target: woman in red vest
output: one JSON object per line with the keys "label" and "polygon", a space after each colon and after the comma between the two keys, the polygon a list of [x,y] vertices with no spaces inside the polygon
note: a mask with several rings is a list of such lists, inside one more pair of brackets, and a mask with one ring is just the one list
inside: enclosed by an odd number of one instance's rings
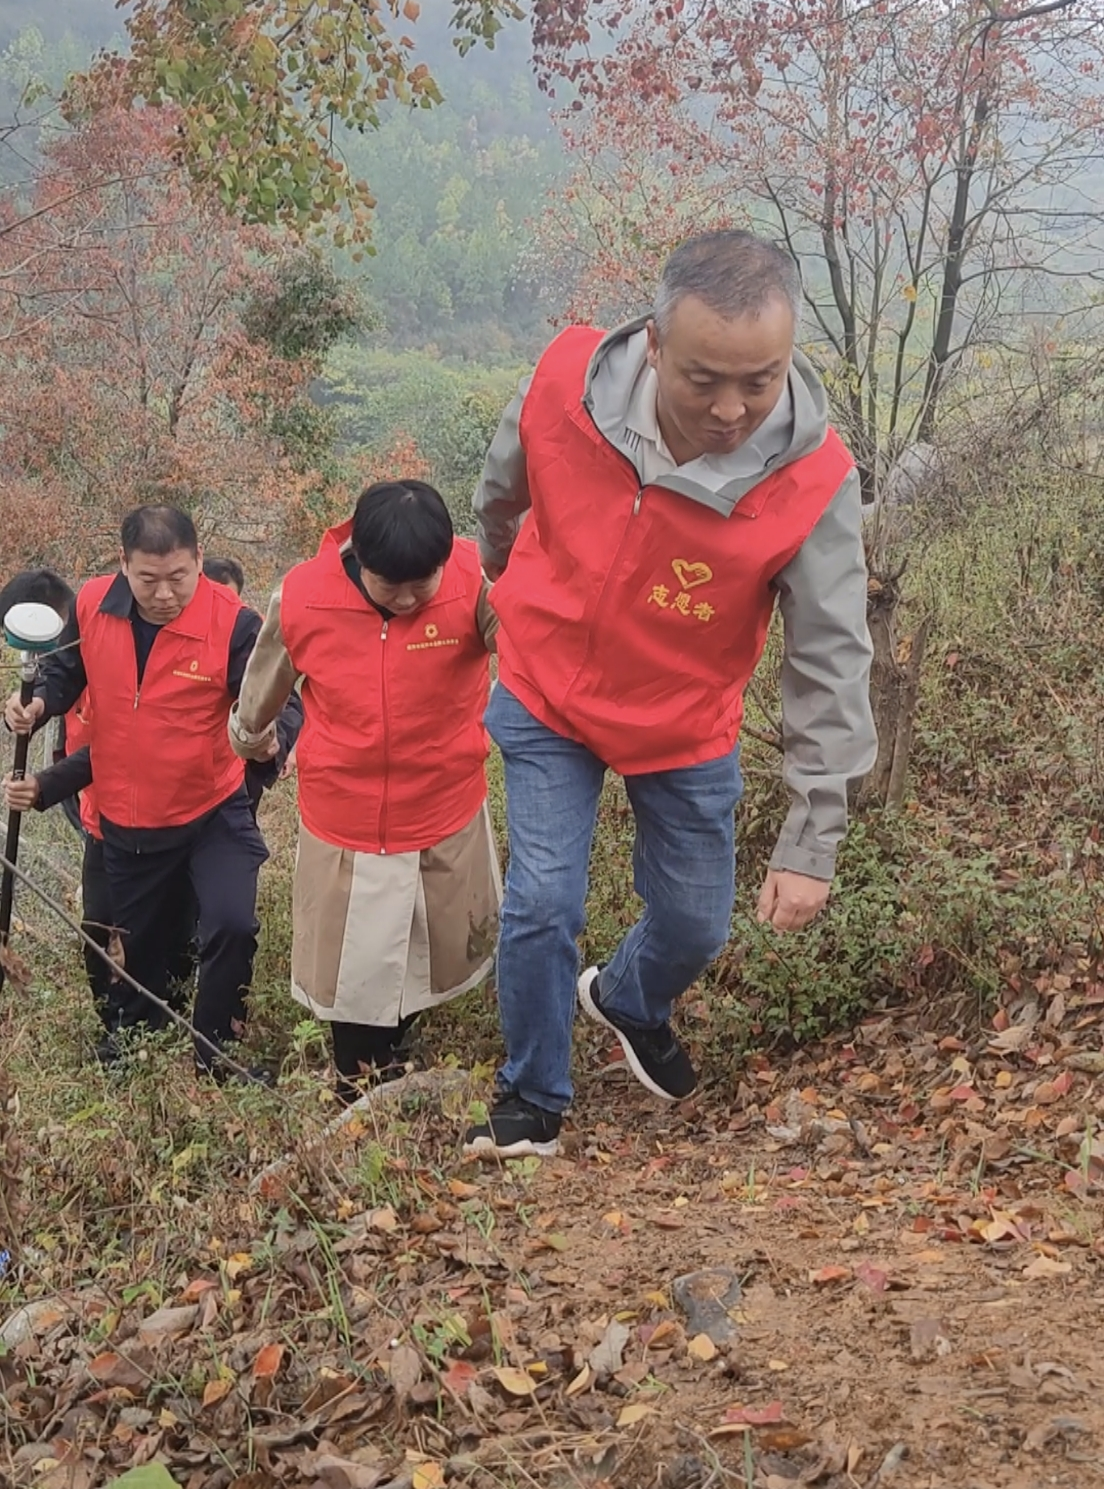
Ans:
{"label": "woman in red vest", "polygon": [[292,994],[332,1030],[339,1096],[351,1102],[360,1076],[395,1069],[402,1039],[416,1013],[479,985],[490,972],[502,889],[488,812],[485,767],[488,744],[481,718],[489,696],[489,655],[496,626],[474,544],[455,537],[446,504],[432,487],[414,480],[377,483],[361,494],[352,520],[326,533],[316,558],[294,567],[274,596],[229,724],[232,745],[246,760],[270,746],[273,723],[298,677],[306,719],[297,747],[300,829],[293,896]]}

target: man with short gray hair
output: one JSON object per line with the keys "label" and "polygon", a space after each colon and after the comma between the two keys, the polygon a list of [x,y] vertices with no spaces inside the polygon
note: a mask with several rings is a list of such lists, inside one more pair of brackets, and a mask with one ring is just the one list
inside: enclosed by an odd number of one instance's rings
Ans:
{"label": "man with short gray hair", "polygon": [[[474,499],[479,543],[499,624],[500,675],[485,721],[504,758],[510,854],[496,978],[507,1054],[489,1117],[465,1138],[468,1151],[503,1156],[556,1153],[562,1115],[571,1101],[571,1036],[575,1004],[616,1034],[632,1071],[649,1091],[671,1101],[689,1096],[699,1080],[669,1021],[673,1006],[728,940],[734,895],[734,812],[742,791],[738,749],[743,693],[758,663],[777,598],[785,629],[781,684],[785,779],[792,801],[758,902],[757,917],[780,932],[803,927],[825,906],[847,820],[847,789],[872,767],[876,745],[867,689],[870,660],[859,484],[851,458],[827,422],[826,393],[794,341],[800,302],[799,274],[787,253],[747,232],[706,233],[676,249],[665,266],[653,313],[608,333],[572,326],[553,341],[503,417]],[[590,853],[601,787],[607,768],[622,774],[635,819],[634,874],[643,913],[604,966],[577,973]]]}

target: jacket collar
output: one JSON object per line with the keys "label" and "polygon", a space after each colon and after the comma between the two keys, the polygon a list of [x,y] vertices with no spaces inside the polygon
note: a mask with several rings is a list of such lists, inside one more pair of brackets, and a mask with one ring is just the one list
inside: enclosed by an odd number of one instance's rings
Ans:
{"label": "jacket collar", "polygon": [[[210,628],[214,588],[211,581],[201,573],[193,598],[177,618],[164,625],[164,630],[198,640],[206,636]],[[130,622],[138,615],[130,584],[121,570],[113,578],[98,608],[102,614]]]}
{"label": "jacket collar", "polygon": [[[330,529],[324,534],[316,559],[332,577],[341,576],[341,582],[335,586],[329,595],[316,595],[310,603],[313,609],[336,610],[352,610],[378,616],[379,612],[350,580],[344,566],[344,561],[351,548],[352,518]],[[452,600],[464,591],[464,581],[454,560],[458,540],[455,536],[453,553],[445,563],[441,586],[435,596],[411,616],[420,617],[428,610]],[[398,616],[393,619],[399,623],[412,618]]]}

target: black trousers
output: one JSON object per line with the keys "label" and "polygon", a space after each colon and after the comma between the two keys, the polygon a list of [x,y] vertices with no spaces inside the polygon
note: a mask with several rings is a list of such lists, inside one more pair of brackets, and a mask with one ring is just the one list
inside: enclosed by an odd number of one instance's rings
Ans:
{"label": "black trousers", "polygon": [[[257,944],[256,898],[258,871],[269,855],[244,790],[193,826],[161,836],[105,831],[103,853],[114,922],[122,929],[127,971],[154,994],[165,1000],[169,982],[164,933],[187,903],[180,878],[184,870],[198,909],[199,975],[192,1024],[219,1049],[245,1032],[246,1001]],[[144,1023],[157,1029],[166,1022],[163,1013],[129,986],[117,986],[112,1008],[115,1028]],[[199,1066],[212,1067],[215,1053],[198,1040],[195,1055]]]}
{"label": "black trousers", "polygon": [[338,1074],[337,1095],[345,1102],[353,1102],[360,1094],[359,1082],[366,1078],[378,1078],[400,1062],[402,1042],[418,1016],[410,1015],[401,1020],[398,1025],[385,1027],[337,1021],[330,1022],[335,1065]]}
{"label": "black trousers", "polygon": [[[178,991],[171,986],[186,982],[194,970],[194,941],[197,929],[198,910],[186,866],[178,874],[172,893],[165,898],[165,908],[158,932],[158,938],[165,963],[170,1004],[179,1008]],[[111,930],[119,924],[113,913],[111,891],[105,866],[103,842],[82,830],[84,849],[82,868],[82,929],[100,947],[107,949]],[[109,1032],[128,1022],[125,1007],[132,993],[120,980],[114,979],[108,963],[86,944],[82,944],[84,963],[95,1007],[105,1028]],[[151,1011],[161,1020],[161,1012]]]}

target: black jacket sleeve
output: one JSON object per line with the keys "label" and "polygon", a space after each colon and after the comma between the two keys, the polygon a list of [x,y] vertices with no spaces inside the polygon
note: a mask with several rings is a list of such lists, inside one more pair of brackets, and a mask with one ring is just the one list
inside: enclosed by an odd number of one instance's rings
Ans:
{"label": "black jacket sleeve", "polygon": [[61,636],[57,650],[45,657],[40,665],[39,676],[33,695],[44,700],[46,707],[40,725],[57,716],[66,714],[81,697],[88,685],[81,649],[77,618],[75,609]]}
{"label": "black jacket sleeve", "polygon": [[89,747],[84,747],[56,764],[37,774],[39,796],[35,806],[37,811],[43,811],[73,796],[90,786],[93,780]]}
{"label": "black jacket sleeve", "polygon": [[236,620],[232,634],[228,655],[227,683],[231,698],[237,700],[247,664],[252,653],[262,625],[261,615],[247,607],[243,607]]}

